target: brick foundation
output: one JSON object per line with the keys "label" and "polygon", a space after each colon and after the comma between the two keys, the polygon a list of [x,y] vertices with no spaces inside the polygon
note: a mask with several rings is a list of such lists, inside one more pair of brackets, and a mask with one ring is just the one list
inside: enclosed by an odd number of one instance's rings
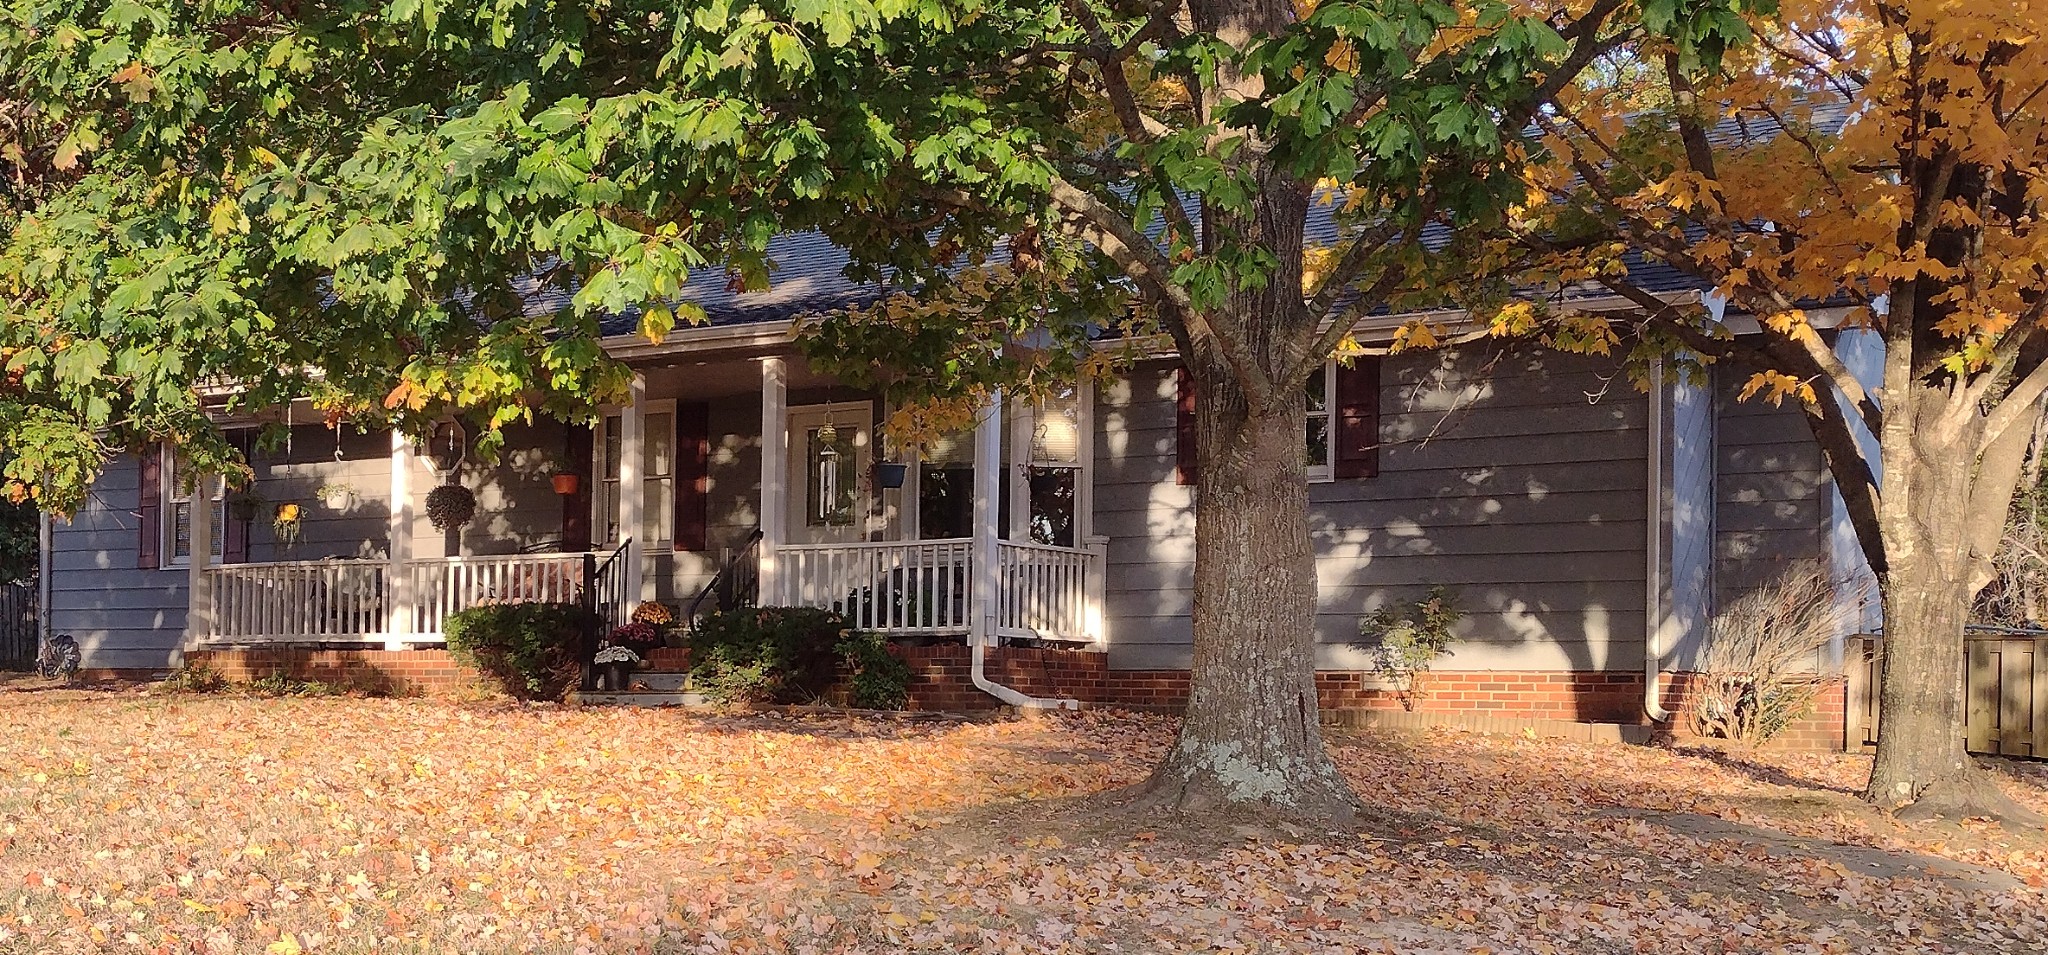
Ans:
{"label": "brick foundation", "polygon": [[[1643,711],[1643,674],[1635,672],[1447,671],[1427,674],[1412,712],[1432,716],[1644,726],[1650,723]],[[236,682],[278,675],[398,694],[435,694],[473,689],[479,682],[474,674],[458,666],[445,651],[321,650],[205,650],[189,654],[188,661]],[[1031,696],[1074,699],[1089,703],[1172,714],[1186,705],[1190,676],[1185,670],[1110,670],[1104,652],[1006,647],[989,650],[985,663],[987,678]],[[930,711],[973,711],[999,708],[1000,702],[972,685],[970,649],[954,644],[899,648],[912,673],[908,709]],[[1400,697],[1373,674],[1354,671],[1318,672],[1319,705],[1330,718],[1345,711],[1404,711]],[[1773,741],[1773,748],[1840,751],[1844,744],[1846,688],[1838,679],[1822,693],[1815,713]],[[665,647],[646,654],[648,669],[671,671],[687,667],[687,651]],[[1664,704],[1674,711],[1682,707],[1691,673],[1666,673]]]}
{"label": "brick foundation", "polygon": [[230,682],[247,682],[278,675],[295,680],[318,681],[363,691],[399,695],[434,695],[473,690],[485,685],[475,671],[459,666],[445,650],[417,650],[397,651],[364,649],[326,650],[282,648],[191,651],[187,656],[188,667],[204,667]]}

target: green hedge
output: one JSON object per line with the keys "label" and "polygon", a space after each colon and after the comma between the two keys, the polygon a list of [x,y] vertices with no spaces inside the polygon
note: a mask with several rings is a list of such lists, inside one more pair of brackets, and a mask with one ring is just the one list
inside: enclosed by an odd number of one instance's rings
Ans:
{"label": "green hedge", "polygon": [[849,678],[846,690],[853,706],[874,709],[895,709],[905,705],[911,671],[881,634],[850,630],[840,613],[813,608],[769,607],[717,612],[699,620],[690,637],[692,684],[710,700],[737,703],[807,703],[826,695],[843,672]]}
{"label": "green hedge", "polygon": [[713,701],[744,703],[801,703],[817,699],[835,681],[838,659],[836,648],[846,631],[845,620],[836,612],[812,608],[768,607],[717,612],[700,619],[690,636],[693,685]]}
{"label": "green hedge", "polygon": [[586,628],[597,626],[595,615],[577,605],[562,603],[523,603],[473,607],[449,617],[444,627],[449,651],[458,662],[477,669],[501,684],[508,693],[520,699],[559,700],[577,683],[583,662],[578,653]]}

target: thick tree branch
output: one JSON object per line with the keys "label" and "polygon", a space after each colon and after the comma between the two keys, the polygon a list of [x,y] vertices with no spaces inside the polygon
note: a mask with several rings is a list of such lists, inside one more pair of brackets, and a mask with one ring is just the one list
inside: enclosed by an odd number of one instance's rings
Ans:
{"label": "thick tree branch", "polygon": [[1171,263],[1127,218],[1092,195],[1061,178],[1055,177],[1048,188],[1053,201],[1082,224],[1078,233],[1142,285],[1163,308],[1169,328],[1185,355],[1191,356],[1204,343],[1214,346],[1237,376],[1241,387],[1252,400],[1255,412],[1262,413],[1265,398],[1273,394],[1271,379],[1242,344],[1209,321],[1185,289],[1173,280]]}

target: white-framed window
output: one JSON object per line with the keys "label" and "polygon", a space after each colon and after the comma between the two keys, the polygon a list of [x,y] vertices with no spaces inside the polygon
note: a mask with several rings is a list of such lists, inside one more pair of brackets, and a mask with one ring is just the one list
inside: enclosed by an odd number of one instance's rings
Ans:
{"label": "white-framed window", "polygon": [[[674,525],[676,449],[674,401],[647,401],[642,416],[641,478],[643,495],[640,532],[634,535],[645,547],[671,546]],[[621,416],[611,411],[601,418],[593,436],[595,444],[594,464],[599,484],[593,497],[593,524],[599,544],[608,547],[617,546],[623,538],[619,531],[620,465],[623,455]]]}
{"label": "white-framed window", "polygon": [[[192,486],[188,462],[171,446],[167,444],[161,447],[159,487],[161,512],[169,518],[161,523],[163,567],[187,567],[192,553]],[[216,562],[223,556],[227,520],[224,477],[217,475],[208,477],[211,506],[210,553]]]}
{"label": "white-framed window", "polygon": [[1333,426],[1331,409],[1335,399],[1336,361],[1332,359],[1310,375],[1306,383],[1307,415],[1304,439],[1304,459],[1308,480],[1314,482],[1328,482],[1333,480],[1332,445]]}
{"label": "white-framed window", "polygon": [[1043,398],[1034,408],[1025,483],[1029,503],[1028,524],[1030,538],[1034,543],[1071,548],[1079,543],[1084,461],[1084,442],[1089,440],[1080,388],[1069,388]]}

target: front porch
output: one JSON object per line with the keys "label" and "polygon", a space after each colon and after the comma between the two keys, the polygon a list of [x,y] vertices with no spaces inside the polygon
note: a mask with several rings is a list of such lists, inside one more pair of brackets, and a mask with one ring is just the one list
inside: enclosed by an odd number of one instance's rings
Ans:
{"label": "front porch", "polygon": [[[559,453],[542,447],[507,449],[526,456],[524,481],[575,473],[555,510],[532,493],[490,492],[494,463],[431,461],[418,444],[394,436],[389,449],[389,491],[383,496],[384,540],[315,540],[262,544],[247,554],[288,557],[300,546],[328,557],[229,562],[191,547],[187,648],[376,645],[391,650],[440,645],[448,616],[482,604],[535,601],[584,603],[615,626],[641,601],[659,600],[690,616],[737,605],[788,605],[838,610],[857,628],[901,637],[992,646],[1002,643],[1096,644],[1102,640],[1104,541],[1090,537],[1086,393],[1055,412],[998,399],[985,406],[974,427],[924,456],[885,452],[880,402],[812,374],[793,358],[746,356],[639,367],[626,404],[606,410],[594,429],[563,428]],[[416,532],[423,492],[437,480],[478,485],[480,531]],[[218,537],[208,521],[236,519],[195,492],[184,513],[186,541]],[[1055,438],[1036,417],[1057,415]]]}

